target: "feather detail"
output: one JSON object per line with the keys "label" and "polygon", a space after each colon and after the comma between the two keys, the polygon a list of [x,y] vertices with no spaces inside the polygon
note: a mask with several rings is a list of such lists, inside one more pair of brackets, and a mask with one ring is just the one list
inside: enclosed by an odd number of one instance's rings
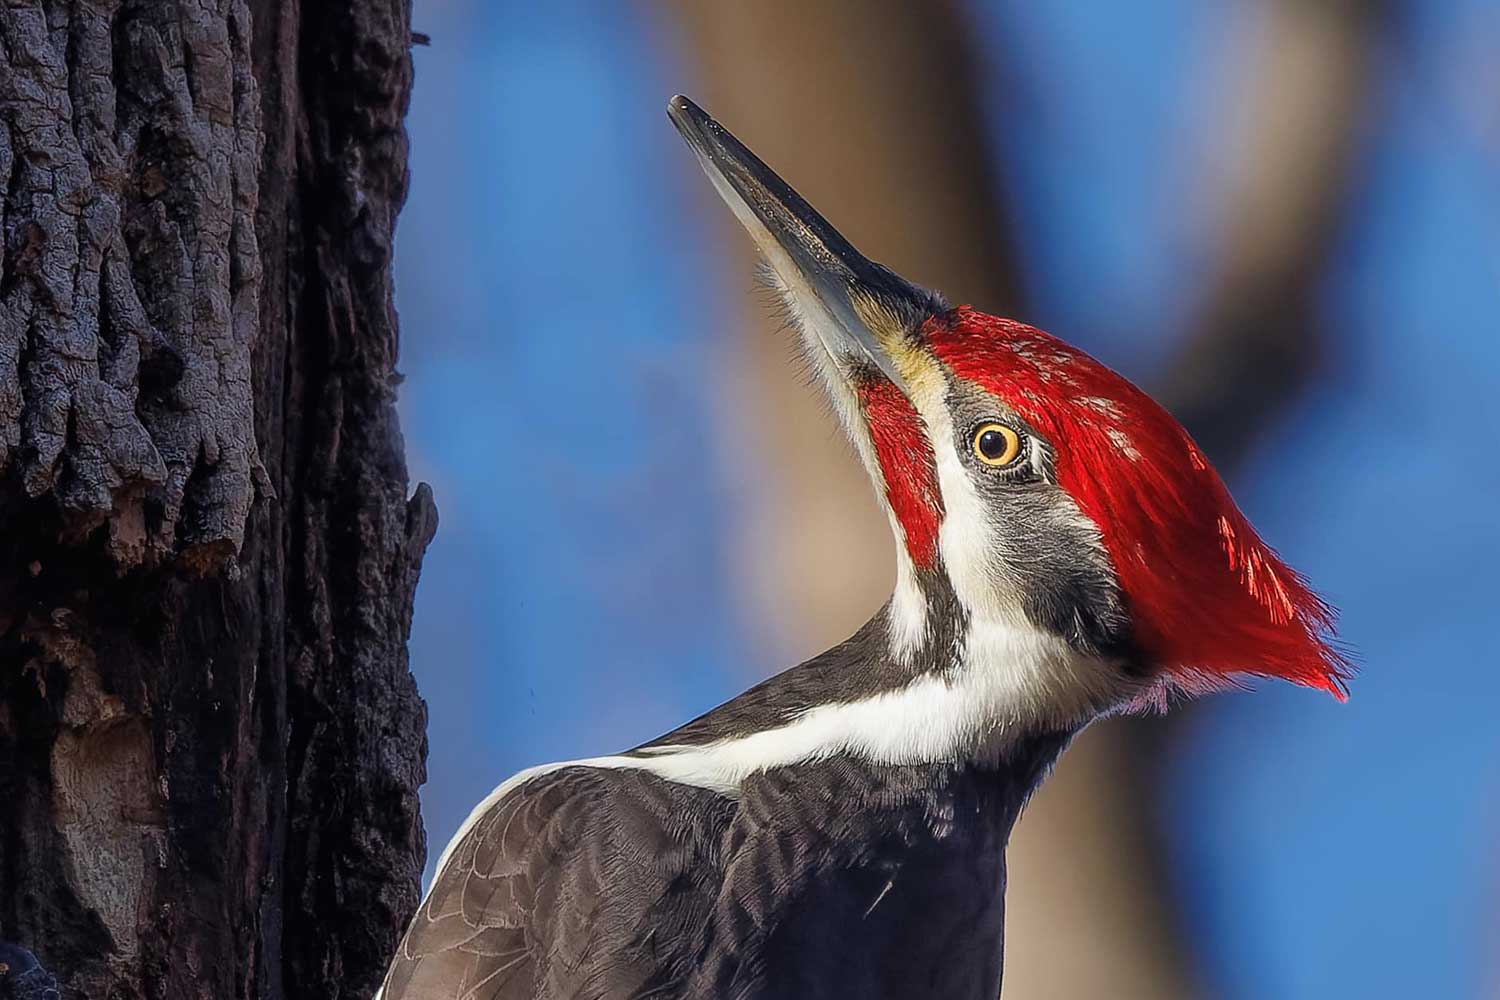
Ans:
{"label": "feather detail", "polygon": [[922,330],[932,351],[956,376],[971,381],[1003,400],[1057,446],[1057,480],[1098,528],[1129,606],[1137,642],[1161,666],[1170,682],[1189,691],[1224,686],[1236,674],[1268,675],[1325,690],[1344,700],[1352,666],[1335,642],[1335,611],[1262,540],[1234,502],[1225,484],[1182,426],[1167,411],[1129,381],[1081,351],[1031,326],[959,307],[930,319]]}

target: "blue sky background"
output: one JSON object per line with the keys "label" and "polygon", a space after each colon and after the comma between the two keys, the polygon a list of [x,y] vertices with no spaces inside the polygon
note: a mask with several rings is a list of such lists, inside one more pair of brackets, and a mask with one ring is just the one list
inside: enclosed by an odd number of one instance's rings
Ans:
{"label": "blue sky background", "polygon": [[[426,820],[434,851],[497,780],[530,763],[611,751],[647,739],[732,695],[751,677],[785,665],[756,662],[750,624],[736,618],[729,539],[755,479],[727,468],[715,377],[727,352],[729,261],[695,188],[703,182],[662,114],[667,95],[693,87],[669,23],[650,8],[629,5],[426,0],[414,20],[434,45],[416,50],[411,196],[399,227],[397,271],[403,338],[403,416],[413,476],[433,483],[443,518],[419,587],[411,660],[431,712]],[[1380,60],[1380,116],[1320,302],[1333,341],[1327,375],[1262,442],[1233,487],[1256,525],[1340,606],[1364,669],[1347,706],[1283,686],[1212,700],[1179,734],[1163,815],[1192,943],[1215,995],[1230,998],[1471,997],[1500,985],[1500,577],[1500,7],[1478,0],[1399,4],[1401,32]],[[1015,61],[985,78],[990,88],[1023,82],[1026,100],[1006,102],[1004,170],[1026,253],[1032,319],[1144,382],[1169,355],[1205,272],[1198,221],[1181,217],[1217,154],[1211,140],[1227,94],[1213,85],[1254,16],[1254,6],[1160,3],[973,5],[974,29],[1000,38]]]}

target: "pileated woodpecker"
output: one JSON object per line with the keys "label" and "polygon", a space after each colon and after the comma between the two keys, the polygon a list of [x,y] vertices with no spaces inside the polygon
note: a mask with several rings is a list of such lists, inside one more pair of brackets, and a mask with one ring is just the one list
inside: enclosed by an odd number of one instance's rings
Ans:
{"label": "pileated woodpecker", "polygon": [[667,111],[719,192],[768,259],[771,278],[890,518],[899,553],[895,593],[853,637],[654,741],[624,753],[532,768],[507,780],[476,808],[441,856],[434,881],[393,960],[383,988],[384,1000],[483,998],[993,998],[1001,985],[1005,845],[1019,810],[1073,736],[1096,718],[1229,683],[1240,673],[1278,677],[1343,695],[1349,667],[1332,642],[1333,611],[1260,539],[1185,429],[1144,393],[1094,359],[1037,329],[949,303],[865,258],[756,156],[691,101],[675,96]]}

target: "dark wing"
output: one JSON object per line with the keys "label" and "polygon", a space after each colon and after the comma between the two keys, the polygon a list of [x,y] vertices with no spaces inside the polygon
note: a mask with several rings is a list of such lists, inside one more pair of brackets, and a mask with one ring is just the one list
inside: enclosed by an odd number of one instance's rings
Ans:
{"label": "dark wing", "polygon": [[533,1000],[581,996],[608,998],[637,996],[677,977],[686,941],[662,933],[664,918],[671,927],[693,926],[690,918],[714,878],[700,846],[713,843],[699,823],[684,823],[684,816],[708,817],[712,813],[682,799],[709,793],[670,784],[638,771],[569,766],[525,780],[493,805],[465,835],[439,872],[398,949],[383,987],[382,1000]]}
{"label": "dark wing", "polygon": [[1010,824],[1004,801],[977,786],[993,780],[972,781],[950,765],[876,765],[842,756],[759,772],[741,782],[738,810],[724,837],[729,862],[712,917],[713,941],[695,973],[703,996],[768,1000],[903,1000],[934,997],[992,1000],[999,995],[1003,913],[1004,841]]}

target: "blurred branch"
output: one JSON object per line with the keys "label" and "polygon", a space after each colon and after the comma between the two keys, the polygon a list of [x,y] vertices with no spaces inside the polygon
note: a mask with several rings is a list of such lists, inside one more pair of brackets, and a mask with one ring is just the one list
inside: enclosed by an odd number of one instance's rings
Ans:
{"label": "blurred branch", "polygon": [[1191,336],[1154,387],[1156,396],[1181,420],[1223,471],[1230,472],[1251,445],[1308,384],[1325,356],[1326,344],[1317,320],[1317,298],[1326,276],[1347,196],[1352,189],[1371,101],[1372,68],[1388,5],[1369,0],[1329,2],[1278,0],[1266,7],[1265,33],[1245,80],[1240,119],[1227,124],[1226,139],[1237,151],[1237,171],[1226,192],[1219,271],[1205,295]]}
{"label": "blurred branch", "polygon": [[781,0],[711,3],[665,0],[686,34],[707,109],[755,139],[758,148],[858,245],[882,257],[899,272],[937,286],[956,299],[982,301],[990,311],[1012,312],[1020,301],[1020,276],[995,155],[991,151],[969,27],[950,0],[915,5],[901,0],[872,0],[858,4]]}
{"label": "blurred branch", "polygon": [[[1327,354],[1327,335],[1320,321],[1319,306],[1350,197],[1358,187],[1361,152],[1378,93],[1374,67],[1390,26],[1390,4],[1374,0],[1280,0],[1266,5],[1264,31],[1244,79],[1240,118],[1227,123],[1225,141],[1235,146],[1237,170],[1225,194],[1218,271],[1206,291],[1188,339],[1153,387],[1155,396],[1183,422],[1229,480],[1252,446],[1273,428],[1319,372]],[[1123,759],[1135,800],[1144,810],[1137,819],[1148,831],[1144,861],[1152,883],[1166,888],[1173,880],[1164,831],[1154,828],[1164,815],[1160,805],[1167,761],[1196,706],[1189,704],[1153,724],[1126,727]]]}

